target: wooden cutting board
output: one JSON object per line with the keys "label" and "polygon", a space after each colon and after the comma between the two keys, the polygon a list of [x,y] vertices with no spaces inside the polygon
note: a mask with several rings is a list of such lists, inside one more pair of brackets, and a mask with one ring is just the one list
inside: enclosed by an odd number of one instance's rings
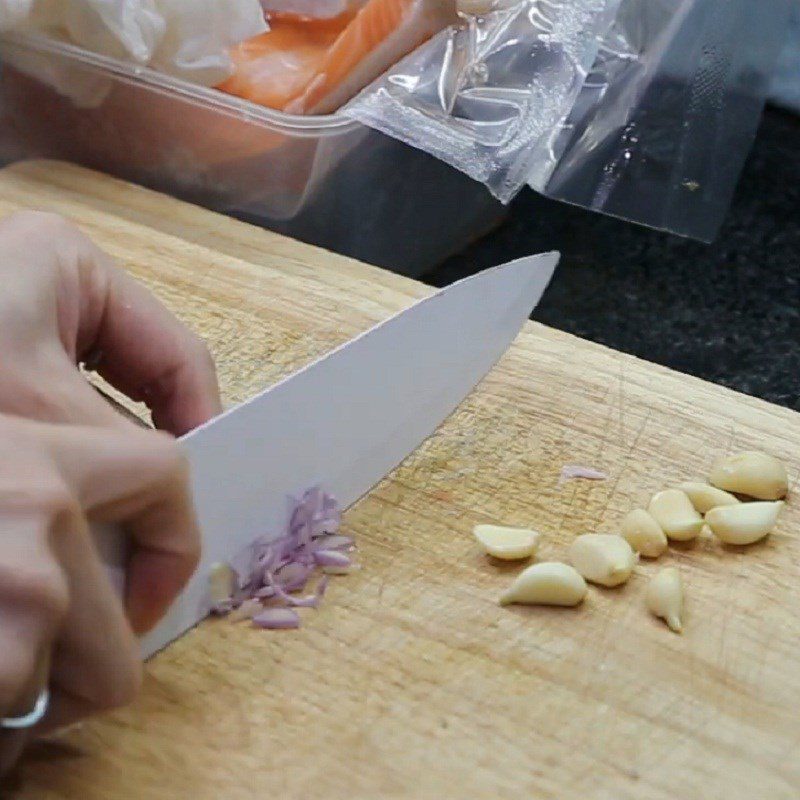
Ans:
{"label": "wooden cutting board", "polygon": [[[676,481],[704,477],[716,455],[760,447],[786,460],[794,482],[800,463],[800,415],[531,323],[502,362],[430,440],[346,516],[346,528],[358,539],[361,572],[335,580],[320,611],[307,613],[300,631],[268,633],[216,620],[204,623],[149,663],[143,695],[132,707],[85,725],[27,759],[15,797],[96,800],[295,798],[306,800],[376,800],[384,798],[543,798],[609,800],[672,798],[798,798],[800,788],[800,501],[790,502],[774,536],[746,550],[724,549],[709,538],[672,550],[656,564],[643,563],[623,589],[593,590],[580,609],[500,608],[495,600],[520,567],[499,567],[481,556],[470,535],[473,524],[491,521],[537,527],[543,534],[542,558],[563,559],[570,539],[582,531],[614,531],[625,512]],[[42,162],[17,165],[0,173],[0,213],[23,207],[55,210],[73,219],[209,341],[218,363],[225,400],[237,402],[426,293],[422,285],[75,167]],[[648,577],[665,564],[678,565],[688,588],[686,633],[678,637],[646,613],[642,599]],[[557,483],[564,463],[588,464],[607,471],[609,481]]]}

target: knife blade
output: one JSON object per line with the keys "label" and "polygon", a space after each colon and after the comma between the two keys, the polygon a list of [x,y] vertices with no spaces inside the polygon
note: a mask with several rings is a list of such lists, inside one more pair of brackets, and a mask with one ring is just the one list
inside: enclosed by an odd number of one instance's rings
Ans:
{"label": "knife blade", "polygon": [[[558,253],[546,253],[510,262],[454,283],[379,324],[249,400],[183,436],[181,441],[190,462],[192,486],[203,539],[203,551],[199,568],[161,622],[141,642],[143,658],[151,656],[201,621],[211,609],[207,574],[214,563],[226,561],[259,536],[281,534],[287,521],[287,498],[318,484],[337,498],[342,508],[349,507],[416,449],[447,418],[505,352],[540,299],[558,262]],[[95,532],[111,574],[120,585],[124,575],[124,546],[120,532]]]}

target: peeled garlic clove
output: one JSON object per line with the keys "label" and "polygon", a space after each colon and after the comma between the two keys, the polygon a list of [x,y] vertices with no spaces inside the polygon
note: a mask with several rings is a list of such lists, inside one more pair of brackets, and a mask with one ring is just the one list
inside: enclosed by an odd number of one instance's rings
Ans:
{"label": "peeled garlic clove", "polygon": [[538,532],[529,529],[505,527],[493,525],[484,524],[475,526],[473,534],[488,555],[504,560],[514,560],[528,558],[536,552],[540,536]]}
{"label": "peeled garlic clove", "polygon": [[712,509],[706,514],[706,522],[716,536],[722,541],[729,544],[744,545],[753,543],[763,538],[773,530],[784,502],[780,501],[768,502],[769,501],[742,503],[735,506],[725,506]]}
{"label": "peeled garlic clove", "polygon": [[685,493],[689,498],[695,509],[701,514],[705,514],[712,509],[721,506],[735,505],[740,503],[738,498],[723,490],[711,485],[699,482],[686,482],[679,485],[677,488]]}
{"label": "peeled garlic clove", "polygon": [[648,507],[649,513],[653,516],[668,538],[678,541],[688,541],[698,537],[703,525],[703,519],[693,506],[689,498],[683,491],[676,489],[667,489],[654,495]]}
{"label": "peeled garlic clove", "polygon": [[620,585],[628,580],[637,561],[636,555],[628,542],[620,536],[607,534],[585,534],[577,537],[571,544],[569,555],[571,563],[582,576],[590,582],[609,587]]}
{"label": "peeled garlic clove", "polygon": [[584,599],[588,589],[585,581],[573,567],[560,562],[542,562],[531,566],[522,571],[511,586],[500,598],[500,605],[517,604],[536,604],[562,606],[576,606]]}
{"label": "peeled garlic clove", "polygon": [[667,537],[658,523],[650,513],[643,509],[635,509],[624,518],[621,524],[621,533],[633,549],[641,555],[650,558],[658,558],[667,548],[668,544]]}
{"label": "peeled garlic clove", "polygon": [[210,598],[213,605],[219,604],[230,598],[233,591],[234,573],[233,569],[226,563],[216,563],[211,566],[209,576],[209,584]]}
{"label": "peeled garlic clove", "polygon": [[653,577],[649,583],[646,592],[646,606],[652,614],[665,620],[670,629],[678,633],[682,633],[683,597],[683,588],[681,576],[676,568],[670,567],[662,570]]}
{"label": "peeled garlic clove", "polygon": [[726,491],[739,493],[763,500],[777,500],[785,497],[788,491],[788,477],[784,466],[779,460],[767,454],[757,451],[747,451],[720,459],[714,464],[708,480],[715,486]]}

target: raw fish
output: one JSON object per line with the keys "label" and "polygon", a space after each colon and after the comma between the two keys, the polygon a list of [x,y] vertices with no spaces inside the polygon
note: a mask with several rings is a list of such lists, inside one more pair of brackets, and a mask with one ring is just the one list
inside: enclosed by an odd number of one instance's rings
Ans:
{"label": "raw fish", "polygon": [[235,67],[233,76],[221,85],[220,89],[270,107],[298,114],[326,114],[336,110],[392,65],[440,30],[457,21],[455,0],[369,0],[359,11],[348,11],[331,19],[310,19],[282,13],[269,15],[270,31],[236,46],[231,53]]}

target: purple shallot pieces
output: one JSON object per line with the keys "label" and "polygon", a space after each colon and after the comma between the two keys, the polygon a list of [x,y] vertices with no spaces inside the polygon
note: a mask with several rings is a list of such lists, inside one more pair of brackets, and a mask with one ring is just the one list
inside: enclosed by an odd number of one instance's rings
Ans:
{"label": "purple shallot pieces", "polygon": [[233,557],[229,565],[234,574],[232,591],[229,597],[216,597],[211,613],[227,616],[231,619],[251,619],[255,626],[266,629],[293,629],[299,627],[301,620],[296,608],[317,608],[328,585],[328,574],[323,574],[312,593],[304,596],[296,596],[291,593],[302,591],[319,568],[325,573],[342,574],[350,571],[353,562],[347,552],[354,549],[353,538],[338,533],[341,516],[336,500],[317,486],[306,492],[299,500],[293,499],[286,531],[277,541],[261,536]]}

